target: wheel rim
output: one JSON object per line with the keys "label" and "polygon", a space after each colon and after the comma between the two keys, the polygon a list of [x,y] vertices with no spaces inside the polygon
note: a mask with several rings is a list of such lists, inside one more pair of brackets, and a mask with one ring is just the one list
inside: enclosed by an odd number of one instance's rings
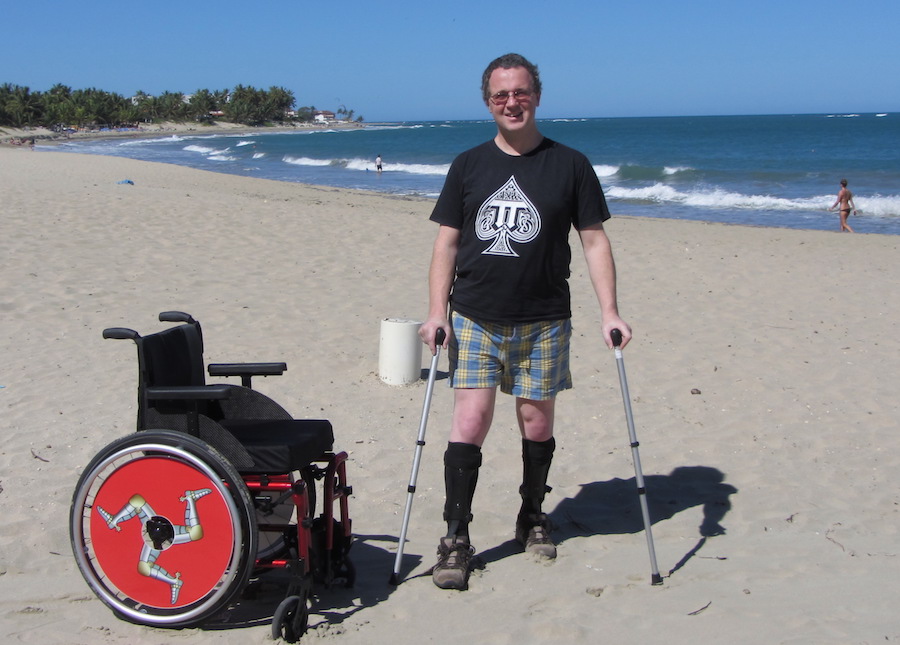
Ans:
{"label": "wheel rim", "polygon": [[[246,558],[255,559],[255,537],[247,534],[253,526],[250,510],[234,501],[244,499],[239,493],[242,482],[227,462],[202,442],[185,441],[185,437],[146,432],[146,440],[116,441],[99,454],[82,476],[73,501],[70,530],[77,564],[90,586],[105,603],[131,621],[162,626],[186,625],[199,621],[222,608],[246,582]],[[109,527],[110,518],[119,517],[118,530]],[[209,451],[203,458],[193,453],[203,451],[205,446]]]}

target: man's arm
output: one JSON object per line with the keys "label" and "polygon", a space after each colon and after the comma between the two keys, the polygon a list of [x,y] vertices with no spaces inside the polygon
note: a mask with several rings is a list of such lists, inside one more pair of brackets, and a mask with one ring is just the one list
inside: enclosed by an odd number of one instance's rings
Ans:
{"label": "man's arm", "polygon": [[609,240],[601,223],[599,223],[585,228],[579,231],[591,281],[601,309],[603,337],[608,347],[614,347],[609,332],[616,327],[622,332],[622,348],[628,343],[632,336],[631,327],[619,317],[617,302],[615,265]]}
{"label": "man's arm", "polygon": [[455,276],[460,230],[445,225],[441,225],[434,244],[432,257],[429,273],[429,311],[427,319],[420,328],[419,334],[422,339],[429,347],[434,355],[436,350],[435,343],[435,335],[438,328],[443,328],[446,335],[445,348],[450,337],[451,329],[448,317],[449,296]]}

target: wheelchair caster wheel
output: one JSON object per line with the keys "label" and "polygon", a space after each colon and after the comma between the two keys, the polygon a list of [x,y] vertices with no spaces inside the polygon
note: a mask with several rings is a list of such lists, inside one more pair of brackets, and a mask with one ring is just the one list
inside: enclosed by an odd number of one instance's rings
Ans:
{"label": "wheelchair caster wheel", "polygon": [[306,632],[309,613],[306,596],[291,595],[287,597],[280,603],[273,616],[272,625],[272,637],[276,640],[281,639],[289,643],[295,643]]}

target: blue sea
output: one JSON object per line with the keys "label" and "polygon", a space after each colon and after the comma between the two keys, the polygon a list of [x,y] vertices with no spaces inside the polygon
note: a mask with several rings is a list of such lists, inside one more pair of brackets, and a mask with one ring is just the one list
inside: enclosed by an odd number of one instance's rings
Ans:
{"label": "blue sea", "polygon": [[[539,121],[542,134],[586,153],[599,177],[613,214],[708,221],[757,226],[838,231],[838,214],[825,211],[834,202],[841,178],[847,178],[861,214],[850,218],[850,225],[859,233],[900,234],[900,114],[830,114],[808,115],[558,119]],[[434,198],[439,194],[450,163],[459,152],[495,136],[495,125],[489,120],[371,124],[359,128],[324,130],[303,129],[235,135],[185,134],[158,138],[69,142],[61,147],[66,150],[170,163],[219,172],[277,180]],[[374,172],[375,156],[383,156],[384,173]]]}

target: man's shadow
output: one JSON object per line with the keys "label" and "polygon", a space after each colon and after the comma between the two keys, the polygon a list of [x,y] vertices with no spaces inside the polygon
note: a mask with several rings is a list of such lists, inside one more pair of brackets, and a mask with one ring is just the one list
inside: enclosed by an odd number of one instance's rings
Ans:
{"label": "man's shadow", "polygon": [[[680,512],[696,506],[703,507],[703,519],[698,529],[701,540],[669,571],[670,575],[685,565],[702,547],[709,537],[725,534],[726,529],[720,524],[731,507],[729,496],[738,492],[736,488],[724,482],[724,473],[715,468],[704,466],[686,466],[677,468],[668,475],[652,475],[644,477],[648,507],[651,525],[669,518]],[[574,497],[563,499],[548,515],[555,528],[552,534],[555,543],[560,544],[571,538],[601,535],[636,533],[644,530],[643,521],[635,478],[625,480],[617,478],[606,481],[584,484]],[[511,540],[479,554],[483,563],[496,561],[522,551],[515,541]]]}

